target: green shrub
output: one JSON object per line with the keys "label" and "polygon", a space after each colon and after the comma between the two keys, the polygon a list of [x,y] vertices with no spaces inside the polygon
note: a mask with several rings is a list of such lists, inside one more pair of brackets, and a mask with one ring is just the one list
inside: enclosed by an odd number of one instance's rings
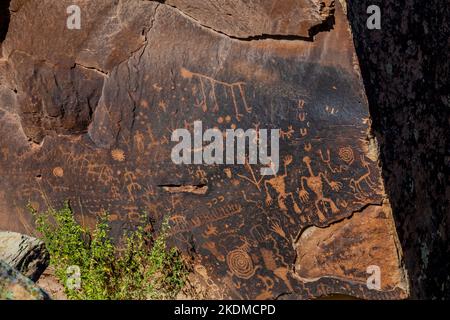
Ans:
{"label": "green shrub", "polygon": [[[62,210],[50,210],[44,213],[33,212],[35,218],[37,230],[40,234],[50,254],[50,264],[55,267],[57,277],[65,287],[66,293],[69,299],[97,300],[166,299],[174,298],[184,285],[188,272],[187,265],[176,248],[166,249],[168,222],[164,221],[158,237],[153,240],[151,233],[147,232],[142,224],[134,231],[124,233],[121,246],[114,246],[109,234],[108,214],[104,214],[99,220],[92,232],[82,226],[76,221],[70,208],[67,204]],[[67,271],[70,266],[77,266],[81,273],[81,286],[75,289],[70,286],[68,280],[70,275]]]}

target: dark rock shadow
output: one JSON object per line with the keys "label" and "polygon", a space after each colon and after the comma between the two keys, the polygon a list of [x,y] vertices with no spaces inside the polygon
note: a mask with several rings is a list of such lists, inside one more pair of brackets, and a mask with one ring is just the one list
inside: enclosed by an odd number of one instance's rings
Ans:
{"label": "dark rock shadow", "polygon": [[4,0],[0,2],[0,43],[4,41],[6,37],[8,30],[10,19],[10,14],[9,7],[11,0]]}
{"label": "dark rock shadow", "polygon": [[[370,107],[370,112],[373,120],[372,129],[379,142],[386,190],[392,204],[397,230],[403,250],[405,264],[410,280],[412,298],[427,299],[450,299],[450,245],[448,237],[450,233],[450,218],[449,202],[450,194],[448,169],[450,165],[450,58],[450,6],[439,1],[424,2],[419,0],[411,0],[401,3],[391,0],[349,0],[348,13]],[[369,30],[366,26],[368,5],[377,4],[381,9],[381,30]]]}

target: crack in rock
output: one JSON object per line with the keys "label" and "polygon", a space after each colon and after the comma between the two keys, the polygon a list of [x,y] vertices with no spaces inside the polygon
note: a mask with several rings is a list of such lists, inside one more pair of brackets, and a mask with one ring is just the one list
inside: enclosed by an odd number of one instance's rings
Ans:
{"label": "crack in rock", "polygon": [[[334,26],[335,0],[330,0],[321,1],[317,0],[287,1],[282,5],[277,4],[280,8],[269,8],[259,0],[249,3],[238,1],[231,4],[226,1],[215,0],[207,2],[201,1],[169,0],[151,0],[165,5],[176,10],[180,14],[194,21],[199,25],[211,31],[235,40],[243,41],[276,40],[299,41],[313,41],[316,34],[332,30]],[[312,6],[316,10],[310,10]],[[306,10],[303,6],[308,7]]]}
{"label": "crack in rock", "polygon": [[369,276],[366,272],[370,263],[380,267],[382,276],[382,289],[387,292],[399,288],[408,293],[408,283],[403,264],[401,249],[398,242],[389,202],[385,200],[382,204],[370,204],[354,213],[348,218],[335,222],[324,228],[320,228],[313,226],[305,229],[294,243],[297,256],[293,270],[293,275],[304,283],[315,282],[323,278],[337,278],[364,284]]}

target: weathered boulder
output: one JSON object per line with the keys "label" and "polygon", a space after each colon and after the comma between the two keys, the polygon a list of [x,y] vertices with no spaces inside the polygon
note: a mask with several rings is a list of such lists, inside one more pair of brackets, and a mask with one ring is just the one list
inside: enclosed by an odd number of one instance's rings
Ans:
{"label": "weathered boulder", "polygon": [[[376,141],[370,131],[371,120],[348,22],[338,1],[286,1],[284,6],[271,7],[270,1],[208,1],[112,1],[81,2],[82,30],[67,30],[65,11],[72,1],[27,0],[12,13],[1,62],[0,142],[0,227],[32,233],[33,225],[25,207],[29,202],[37,210],[59,206],[68,199],[82,224],[91,225],[103,210],[110,211],[114,236],[137,223],[143,211],[158,225],[168,216],[171,227],[170,242],[195,259],[191,283],[200,298],[312,298],[332,294],[343,294],[361,298],[392,299],[406,298],[409,294],[389,204],[381,175]],[[177,129],[193,130],[194,123],[200,119],[205,129],[281,129],[279,171],[274,175],[261,175],[263,164],[219,165],[177,165],[172,160],[172,132]],[[367,268],[375,264],[388,279],[377,289],[367,287]],[[380,245],[388,251],[388,255],[380,255]],[[302,19],[291,18],[296,11]]]}
{"label": "weathered boulder", "polygon": [[49,264],[49,255],[43,242],[35,238],[13,232],[0,232],[0,260],[2,260],[34,281],[37,281]]}
{"label": "weathered boulder", "polygon": [[28,278],[24,276],[18,271],[13,268],[6,263],[0,259],[0,300],[47,300],[49,299],[48,295]]}

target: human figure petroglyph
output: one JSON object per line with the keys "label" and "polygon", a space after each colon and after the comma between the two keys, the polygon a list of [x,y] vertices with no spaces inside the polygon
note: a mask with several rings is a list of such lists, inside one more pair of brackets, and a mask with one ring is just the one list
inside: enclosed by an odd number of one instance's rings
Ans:
{"label": "human figure petroglyph", "polygon": [[323,180],[330,186],[332,190],[337,192],[342,188],[342,184],[340,182],[330,181],[325,174],[321,172],[316,176],[311,166],[311,158],[307,156],[303,158],[303,161],[306,165],[308,170],[309,176],[301,176],[301,190],[299,190],[299,196],[300,200],[304,203],[310,200],[310,193],[306,189],[305,185],[316,195],[315,205],[320,220],[323,221],[326,219],[319,205],[321,203],[329,203],[332,213],[335,214],[339,212],[338,208],[332,199],[324,196],[323,187]]}
{"label": "human figure petroglyph", "polygon": [[131,200],[134,201],[135,201],[135,199],[134,192],[142,190],[142,186],[138,183],[136,182],[137,180],[136,176],[133,172],[126,170],[124,174],[124,177],[127,184],[127,190]]}
{"label": "human figure petroglyph", "polygon": [[[246,99],[245,86],[244,82],[227,83],[202,74],[192,72],[182,67],[181,72],[182,77],[186,79],[191,79],[195,78],[199,80],[200,88],[201,100],[195,104],[205,112],[209,112],[210,107],[207,102],[208,96],[212,99],[214,105],[211,110],[213,112],[218,112],[220,108],[216,90],[217,86],[223,86],[228,93],[230,93],[235,113],[236,120],[240,122],[244,114],[240,113],[239,103],[242,102],[246,113],[251,113],[252,109],[248,104]],[[207,93],[206,84],[208,83],[211,88]],[[241,101],[238,101],[239,97]]]}
{"label": "human figure petroglyph", "polygon": [[160,141],[155,137],[153,130],[150,126],[147,126],[146,131],[147,134],[150,140],[150,142],[148,146],[150,148],[154,146],[158,146],[160,145]]}
{"label": "human figure petroglyph", "polygon": [[269,186],[273,188],[276,192],[278,194],[277,199],[278,204],[279,208],[283,211],[288,211],[286,204],[286,200],[289,196],[293,203],[294,211],[298,214],[302,213],[296,202],[294,196],[292,192],[286,192],[286,179],[288,175],[287,171],[287,167],[291,164],[293,160],[292,156],[287,156],[284,160],[284,175],[276,175],[274,178],[264,181],[264,183],[266,194],[266,203],[269,207],[272,204],[273,200],[270,194]]}
{"label": "human figure petroglyph", "polygon": [[139,131],[138,130],[134,136],[134,143],[137,149],[140,154],[143,154],[145,150],[145,142],[144,144],[145,139],[144,135]]}

